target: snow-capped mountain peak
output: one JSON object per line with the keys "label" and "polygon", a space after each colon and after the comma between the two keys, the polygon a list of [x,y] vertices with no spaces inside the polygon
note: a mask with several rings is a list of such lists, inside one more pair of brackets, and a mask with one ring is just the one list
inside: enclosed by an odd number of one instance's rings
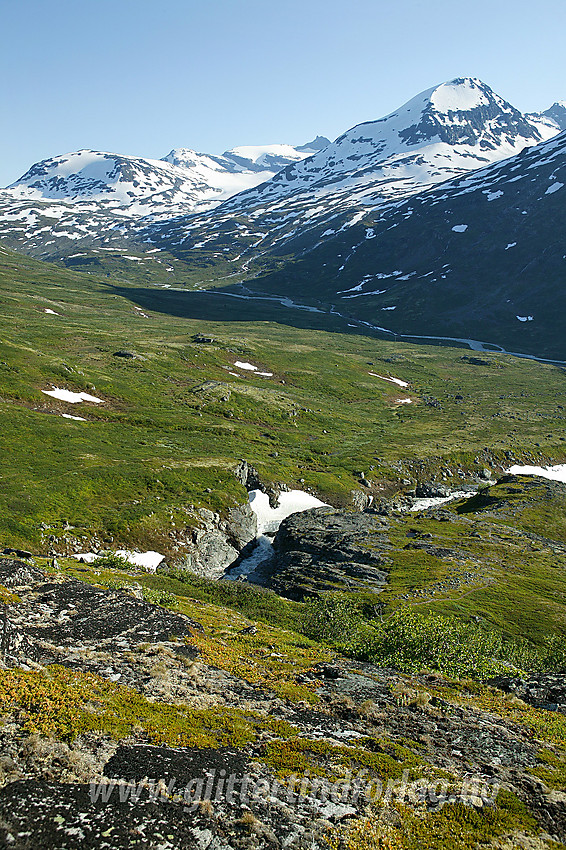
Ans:
{"label": "snow-capped mountain peak", "polygon": [[[174,149],[163,159],[157,160],[86,149],[46,159],[33,165],[29,170],[2,193],[2,206],[11,208],[10,216],[16,222],[19,218],[25,226],[26,240],[31,232],[29,228],[30,216],[42,218],[46,216],[62,223],[70,215],[110,214],[122,219],[136,220],[149,217],[153,220],[168,219],[181,215],[207,211],[234,195],[271,179],[279,169],[308,156],[314,152],[305,145],[300,151],[291,145],[276,145],[237,147],[221,156],[202,154],[187,148]],[[86,238],[94,223],[81,221],[80,226],[73,224],[73,238]],[[70,233],[62,227],[67,238]]]}
{"label": "snow-capped mountain peak", "polygon": [[548,109],[540,113],[534,113],[527,116],[529,119],[557,130],[562,130],[566,129],[566,101],[557,101]]}

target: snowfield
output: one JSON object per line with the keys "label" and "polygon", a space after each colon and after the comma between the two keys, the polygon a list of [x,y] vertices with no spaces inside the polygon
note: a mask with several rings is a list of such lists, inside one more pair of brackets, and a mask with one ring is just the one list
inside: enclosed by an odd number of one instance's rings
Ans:
{"label": "snowfield", "polygon": [[527,465],[513,465],[507,472],[512,475],[524,475],[539,476],[547,479],[566,483],[566,464],[562,464],[549,467],[542,467]]}
{"label": "snowfield", "polygon": [[51,390],[42,390],[43,393],[59,400],[74,404],[86,401],[98,404],[104,403],[103,400],[83,392],[77,393],[67,390],[57,388],[53,386]]}

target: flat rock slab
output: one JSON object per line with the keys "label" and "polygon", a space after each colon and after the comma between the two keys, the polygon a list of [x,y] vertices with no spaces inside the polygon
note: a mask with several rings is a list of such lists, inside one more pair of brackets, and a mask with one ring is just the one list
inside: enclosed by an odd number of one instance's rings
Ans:
{"label": "flat rock slab", "polygon": [[[119,848],[134,848],[138,850],[194,850],[203,850],[198,838],[200,831],[196,815],[186,811],[183,805],[159,800],[154,803],[144,796],[136,801],[120,801],[119,789],[115,787],[109,799],[92,801],[90,785],[76,785],[37,780],[21,780],[0,789],[0,846],[21,850],[91,850],[115,850]],[[216,845],[218,849],[225,846],[223,842]]]}
{"label": "flat rock slab", "polygon": [[139,781],[146,777],[158,780],[163,779],[166,783],[175,780],[175,788],[180,790],[195,779],[206,778],[223,770],[226,776],[234,775],[240,778],[246,773],[249,761],[241,752],[228,748],[177,748],[140,745],[138,746],[120,746],[104,768],[104,775],[112,778]]}
{"label": "flat rock slab", "polygon": [[[193,631],[203,631],[200,624],[183,615],[134,597],[127,592],[111,590],[72,579],[57,581],[38,570],[13,559],[0,559],[0,583],[17,591],[20,601],[16,604],[7,606],[0,614],[0,657],[7,666],[34,663],[47,664],[55,662],[96,672],[84,659],[89,651],[105,652],[111,656],[142,643],[173,643],[174,651],[187,657],[196,657],[197,649],[181,641],[190,639]],[[75,653],[82,652],[80,664]]]}
{"label": "flat rock slab", "polygon": [[188,636],[191,629],[201,629],[200,625],[183,616],[135,598],[125,591],[111,591],[75,580],[69,580],[62,583],[47,583],[41,586],[37,601],[47,615],[43,621],[36,626],[29,626],[26,630],[28,634],[60,644],[88,641],[108,641],[127,632],[130,640],[167,641],[174,635],[178,637]]}
{"label": "flat rock slab", "polygon": [[39,570],[19,560],[5,557],[0,557],[0,585],[9,588],[14,588],[26,586],[45,580],[45,575]]}

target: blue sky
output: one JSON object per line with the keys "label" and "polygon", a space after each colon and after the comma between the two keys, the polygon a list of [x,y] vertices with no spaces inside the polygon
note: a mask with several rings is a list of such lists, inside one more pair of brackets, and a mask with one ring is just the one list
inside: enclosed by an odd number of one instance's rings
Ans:
{"label": "blue sky", "polygon": [[381,117],[429,86],[459,76],[478,76],[522,111],[536,111],[566,97],[565,0],[467,0],[459,3],[454,0],[227,0],[71,0],[0,0],[1,49],[0,54],[2,132],[0,136],[0,187],[14,180],[37,160],[85,147],[159,158],[176,146],[217,153],[239,144],[304,143],[319,133],[333,138],[356,123]]}

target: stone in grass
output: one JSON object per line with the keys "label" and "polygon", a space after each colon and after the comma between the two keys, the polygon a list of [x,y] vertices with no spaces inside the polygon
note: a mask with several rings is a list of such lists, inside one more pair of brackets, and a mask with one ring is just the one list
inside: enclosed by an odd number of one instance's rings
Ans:
{"label": "stone in grass", "polygon": [[133,359],[137,356],[135,352],[128,350],[123,349],[115,352],[113,354],[114,357],[118,357],[126,359]]}

